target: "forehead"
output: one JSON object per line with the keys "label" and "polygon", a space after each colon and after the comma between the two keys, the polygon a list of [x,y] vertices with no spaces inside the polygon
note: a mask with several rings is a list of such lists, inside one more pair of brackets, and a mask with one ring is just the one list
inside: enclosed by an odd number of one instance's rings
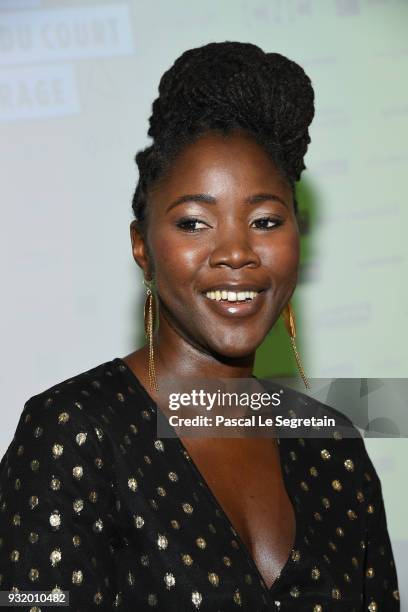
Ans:
{"label": "forehead", "polygon": [[201,191],[240,190],[248,190],[272,188],[280,190],[283,194],[290,193],[291,189],[278,170],[272,158],[262,146],[258,144],[253,136],[242,131],[235,131],[227,135],[214,131],[204,134],[191,143],[185,145],[172,161],[167,172],[160,182],[159,191],[166,191],[168,195],[179,195],[185,192]]}

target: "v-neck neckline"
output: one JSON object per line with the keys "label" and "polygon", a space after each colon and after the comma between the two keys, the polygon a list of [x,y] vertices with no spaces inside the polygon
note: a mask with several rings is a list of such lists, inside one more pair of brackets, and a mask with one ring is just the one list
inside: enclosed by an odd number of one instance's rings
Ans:
{"label": "v-neck neckline", "polygon": [[[293,543],[288,556],[277,577],[269,588],[267,585],[255,561],[248,548],[204,477],[172,425],[167,424],[174,432],[174,437],[177,441],[181,454],[187,464],[195,473],[215,508],[220,512],[225,522],[238,541],[240,548],[242,554],[257,576],[260,583],[264,588],[264,591],[269,598],[273,596],[275,589],[279,586],[291,563],[293,551],[297,548],[301,537],[302,515],[298,510],[298,505],[294,499],[291,489],[289,480],[285,469],[283,469],[284,461],[282,443],[285,438],[276,437],[279,454],[281,475],[282,473],[286,493],[292,505],[295,517],[295,534]],[[128,375],[131,380],[135,382],[142,393],[148,401],[151,409],[158,417],[159,413],[168,422],[167,417],[130,367],[122,358],[117,357],[112,360],[113,363],[117,362]]]}

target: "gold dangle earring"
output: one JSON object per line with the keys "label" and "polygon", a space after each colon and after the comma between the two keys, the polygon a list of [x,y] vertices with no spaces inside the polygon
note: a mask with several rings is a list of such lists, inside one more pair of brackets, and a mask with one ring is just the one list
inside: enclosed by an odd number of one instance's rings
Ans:
{"label": "gold dangle earring", "polygon": [[304,383],[306,388],[310,389],[311,387],[309,382],[306,376],[296,347],[295,340],[296,332],[294,311],[289,301],[282,312],[286,329],[287,329],[289,335],[297,364],[299,371]]}
{"label": "gold dangle earring", "polygon": [[156,376],[154,360],[153,337],[154,329],[157,317],[156,316],[156,307],[155,298],[152,290],[153,284],[153,280],[149,281],[144,278],[143,283],[147,289],[146,294],[146,298],[144,306],[144,326],[146,339],[148,339],[149,347],[148,369],[150,390],[153,391],[158,391]]}

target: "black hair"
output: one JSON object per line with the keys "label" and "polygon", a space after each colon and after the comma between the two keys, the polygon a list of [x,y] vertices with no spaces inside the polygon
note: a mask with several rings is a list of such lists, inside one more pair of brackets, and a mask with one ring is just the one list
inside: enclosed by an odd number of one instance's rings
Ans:
{"label": "black hair", "polygon": [[[182,148],[210,130],[215,130],[227,135],[235,129],[246,130],[270,154],[279,171],[289,184],[295,194],[294,182],[299,180],[302,170],[306,168],[304,159],[310,139],[308,128],[314,116],[314,93],[310,78],[298,64],[278,53],[266,53],[256,45],[249,43],[224,41],[211,43],[185,51],[163,75],[159,85],[159,95],[153,103],[148,134],[153,140],[152,144],[136,154],[135,159],[139,172],[139,179],[132,201],[132,208],[140,230],[144,233],[149,189],[164,175],[172,160]],[[294,194],[295,214],[299,207]]]}

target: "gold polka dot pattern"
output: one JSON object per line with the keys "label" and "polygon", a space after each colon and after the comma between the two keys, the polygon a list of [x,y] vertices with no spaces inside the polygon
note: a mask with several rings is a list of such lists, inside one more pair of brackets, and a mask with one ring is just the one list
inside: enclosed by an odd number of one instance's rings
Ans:
{"label": "gold polka dot pattern", "polygon": [[[338,426],[330,438],[278,438],[278,444],[285,486],[296,515],[296,537],[289,555],[273,584],[268,588],[251,555],[179,439],[157,439],[156,420],[158,408],[123,359],[114,358],[28,399],[20,416],[14,437],[0,464],[0,590],[70,591],[70,610],[77,612],[100,610],[183,612],[275,611],[346,612],[374,611],[395,612],[400,611],[397,575],[388,531],[380,481],[367,453],[361,436],[345,437]],[[41,612],[41,605],[21,609]]]}

